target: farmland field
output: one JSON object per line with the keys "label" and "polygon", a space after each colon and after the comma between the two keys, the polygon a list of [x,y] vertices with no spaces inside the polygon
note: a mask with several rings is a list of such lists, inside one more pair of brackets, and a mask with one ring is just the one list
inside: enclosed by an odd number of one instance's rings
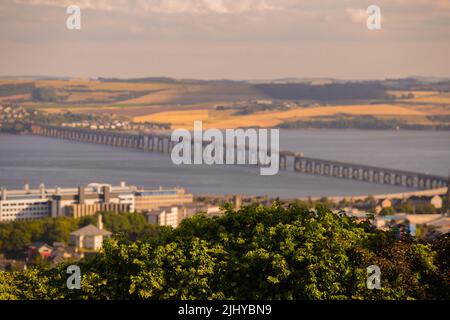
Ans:
{"label": "farmland field", "polygon": [[174,128],[192,128],[194,120],[204,121],[204,127],[215,128],[228,128],[252,126],[271,127],[278,125],[286,121],[290,121],[305,118],[335,115],[341,114],[360,115],[388,116],[393,117],[418,116],[421,117],[428,115],[426,113],[395,105],[362,105],[358,106],[333,106],[310,108],[298,108],[286,111],[264,112],[247,115],[234,116],[226,112],[221,113],[217,112],[212,113],[205,110],[175,111],[161,112],[145,116],[134,117],[135,122],[170,122]]}
{"label": "farmland field", "polygon": [[[344,114],[350,116],[372,116],[385,119],[397,119],[406,123],[426,125],[436,123],[446,123],[446,115],[450,115],[450,93],[430,86],[423,89],[401,90],[385,90],[375,85],[335,84],[328,82],[318,89],[318,85],[290,84],[285,86],[278,84],[255,85],[249,82],[180,80],[155,78],[128,80],[104,79],[95,80],[89,79],[18,80],[14,79],[0,80],[0,103],[18,103],[25,107],[36,108],[49,113],[61,113],[65,112],[119,116],[142,123],[146,122],[170,124],[175,128],[191,128],[194,120],[200,120],[204,122],[205,127],[227,128],[257,126],[272,127],[291,121],[337,117]],[[326,100],[333,96],[347,97],[343,100]],[[360,98],[366,93],[379,98]],[[270,94],[275,94],[278,98],[274,98]]]}

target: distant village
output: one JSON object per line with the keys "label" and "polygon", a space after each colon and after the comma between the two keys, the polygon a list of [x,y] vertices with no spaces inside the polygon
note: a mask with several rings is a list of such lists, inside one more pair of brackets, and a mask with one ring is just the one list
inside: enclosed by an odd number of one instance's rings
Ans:
{"label": "distant village", "polygon": [[170,124],[144,122],[146,123],[137,123],[130,121],[126,118],[122,117],[103,115],[81,114],[74,114],[69,112],[65,112],[52,114],[44,114],[35,109],[27,108],[14,104],[0,104],[0,131],[16,133],[27,133],[28,130],[27,125],[40,122],[45,123],[52,124],[64,127],[79,128],[94,130],[126,131],[131,132],[154,132],[160,130],[170,129]]}
{"label": "distant village", "polygon": [[0,103],[0,127],[1,127],[3,123],[12,123],[19,120],[29,119],[31,117],[38,114],[38,111],[34,110],[29,110],[22,107],[18,105],[1,105]]}

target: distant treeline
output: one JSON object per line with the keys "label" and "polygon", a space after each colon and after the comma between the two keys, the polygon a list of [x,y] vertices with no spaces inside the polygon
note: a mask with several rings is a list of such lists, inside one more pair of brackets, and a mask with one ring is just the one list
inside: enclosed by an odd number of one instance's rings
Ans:
{"label": "distant treeline", "polygon": [[387,79],[380,82],[390,90],[397,90],[430,91],[441,91],[446,92],[450,91],[450,80],[446,79],[421,78],[417,78],[392,79]]}
{"label": "distant treeline", "polygon": [[56,90],[52,88],[34,88],[32,91],[32,96],[33,100],[41,102],[52,102],[54,103],[59,102],[63,102],[67,96],[58,95]]}
{"label": "distant treeline", "polygon": [[30,83],[10,84],[0,85],[0,97],[25,94],[31,93],[35,88],[35,87],[34,83],[28,82]]}
{"label": "distant treeline", "polygon": [[274,99],[289,100],[312,100],[321,101],[344,100],[356,100],[379,99],[388,99],[391,97],[386,93],[386,89],[382,85],[375,83],[349,83],[337,84],[315,85],[296,83],[290,84],[264,84],[256,85],[256,88],[264,93]]}
{"label": "distant treeline", "polygon": [[60,125],[65,122],[69,122],[69,123],[73,122],[92,121],[96,121],[101,119],[101,116],[92,114],[74,113],[68,112],[63,113],[50,113],[46,114],[40,113],[32,116],[30,120],[37,123],[46,124],[55,124]]}
{"label": "distant treeline", "polygon": [[397,129],[412,130],[450,130],[450,125],[444,124],[432,125],[410,124],[394,119],[380,119],[373,116],[339,116],[334,118],[328,117],[319,118],[307,120],[288,121],[279,125],[280,128],[293,129],[306,129],[310,128],[325,129],[361,129],[384,130],[393,130]]}

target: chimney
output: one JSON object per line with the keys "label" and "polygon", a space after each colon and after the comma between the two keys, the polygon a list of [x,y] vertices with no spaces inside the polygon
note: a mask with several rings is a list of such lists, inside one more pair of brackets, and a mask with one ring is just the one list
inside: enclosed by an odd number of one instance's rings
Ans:
{"label": "chimney", "polygon": [[124,188],[125,186],[126,188],[126,182],[122,181],[120,184],[120,187]]}
{"label": "chimney", "polygon": [[103,227],[102,214],[99,214],[98,217],[98,221],[97,225],[98,223],[98,228],[102,230],[103,230]]}
{"label": "chimney", "polygon": [[30,188],[29,184],[25,184],[24,189],[24,190],[28,192]]}
{"label": "chimney", "polygon": [[81,205],[85,204],[85,191],[84,187],[79,186],[78,189],[79,204]]}
{"label": "chimney", "polygon": [[7,199],[7,190],[4,188],[2,188],[1,191],[1,199],[2,201],[6,201]]}

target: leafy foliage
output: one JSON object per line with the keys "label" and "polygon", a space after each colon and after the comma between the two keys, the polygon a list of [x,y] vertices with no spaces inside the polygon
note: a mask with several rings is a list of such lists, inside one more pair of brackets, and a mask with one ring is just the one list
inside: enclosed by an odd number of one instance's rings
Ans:
{"label": "leafy foliage", "polygon": [[[65,285],[67,264],[51,270],[36,269],[13,273],[0,273],[0,298],[7,299],[217,299],[449,299],[448,266],[449,237],[439,239],[434,246],[420,242],[408,236],[398,239],[392,234],[374,229],[369,222],[358,222],[353,218],[333,213],[322,205],[313,210],[294,204],[285,209],[279,202],[270,207],[251,205],[236,212],[226,205],[223,217],[209,218],[201,214],[184,221],[178,229],[162,228],[156,236],[135,242],[124,236],[117,237],[105,242],[102,252],[93,259],[79,264],[82,271],[82,290],[68,290]],[[366,267],[377,264],[382,270],[382,290],[369,290],[366,286]]]}

